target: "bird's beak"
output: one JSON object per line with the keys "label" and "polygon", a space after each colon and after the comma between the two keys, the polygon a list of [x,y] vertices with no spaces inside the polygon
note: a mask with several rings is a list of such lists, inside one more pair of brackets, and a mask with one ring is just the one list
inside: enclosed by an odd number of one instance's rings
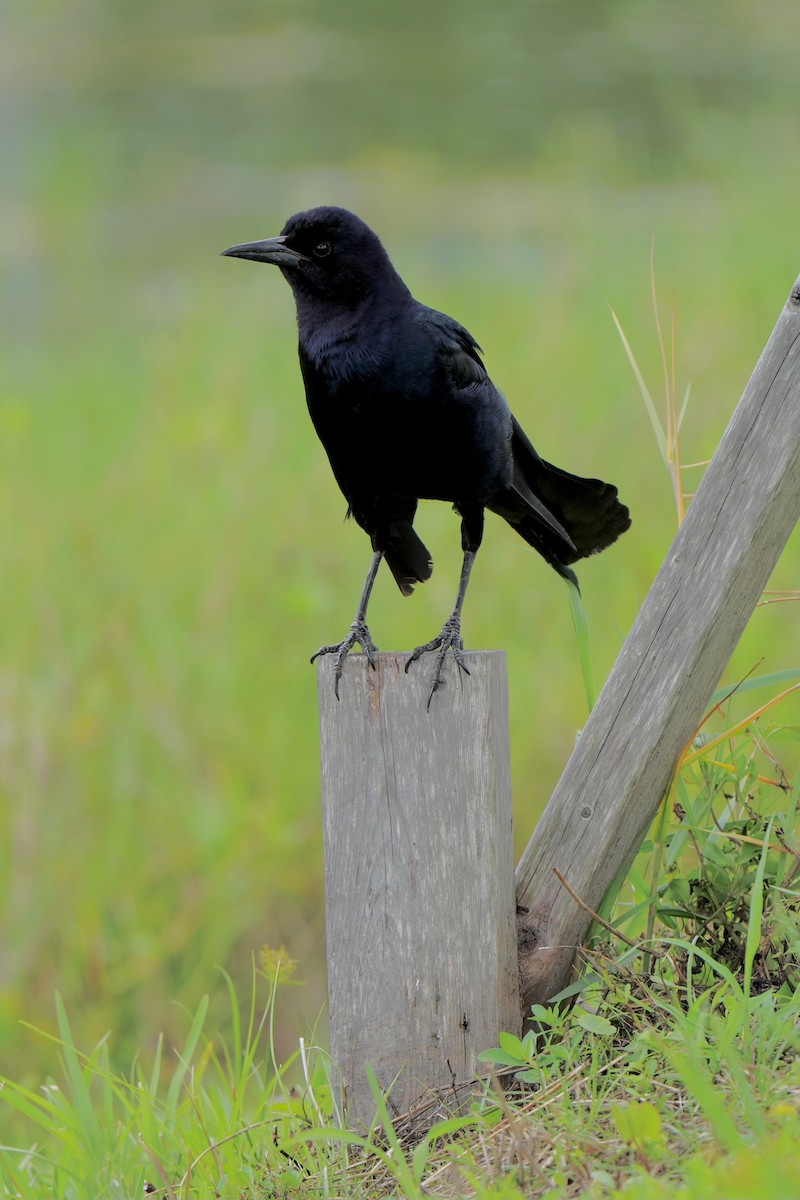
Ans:
{"label": "bird's beak", "polygon": [[221,252],[222,256],[228,256],[274,264],[283,267],[291,266],[308,261],[307,257],[286,245],[286,236],[278,236],[273,238],[236,245]]}

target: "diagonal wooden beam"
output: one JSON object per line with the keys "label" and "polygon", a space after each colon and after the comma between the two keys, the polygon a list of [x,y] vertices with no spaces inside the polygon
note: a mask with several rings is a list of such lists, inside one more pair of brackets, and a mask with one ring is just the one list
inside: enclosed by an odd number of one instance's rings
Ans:
{"label": "diagonal wooden beam", "polygon": [[597,910],[615,877],[630,866],[667,787],[681,752],[702,720],[710,698],[781,553],[800,516],[800,283],[798,279],[595,707],[516,871],[523,1006],[545,1002],[567,984],[575,952],[588,931],[590,918],[561,885],[553,871],[557,868],[590,908]]}

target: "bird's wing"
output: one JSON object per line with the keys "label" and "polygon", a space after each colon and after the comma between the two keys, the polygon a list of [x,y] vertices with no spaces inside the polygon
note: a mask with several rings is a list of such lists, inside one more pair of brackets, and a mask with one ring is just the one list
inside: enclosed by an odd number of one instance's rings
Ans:
{"label": "bird's wing", "polygon": [[487,373],[481,358],[481,348],[466,328],[445,314],[420,304],[418,308],[418,318],[436,337],[438,351],[454,384],[460,388],[483,382],[488,378]]}

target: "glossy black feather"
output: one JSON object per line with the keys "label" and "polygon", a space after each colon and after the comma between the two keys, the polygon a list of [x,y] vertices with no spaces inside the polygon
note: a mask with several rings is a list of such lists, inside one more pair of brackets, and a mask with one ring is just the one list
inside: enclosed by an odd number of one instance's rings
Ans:
{"label": "glossy black feather", "polygon": [[[293,290],[297,311],[300,361],[310,415],[353,517],[371,537],[373,549],[383,555],[404,595],[431,576],[430,555],[412,527],[419,498],[450,501],[461,516],[465,568],[454,618],[458,619],[471,563],[481,541],[485,508],[499,514],[563,577],[576,579],[570,565],[609,546],[631,525],[614,485],[573,475],[541,459],[485,370],[478,343],[459,322],[416,301],[394,268],[378,237],[354,213],[328,206],[295,215],[286,224],[279,238],[232,248],[228,254],[276,263]],[[374,574],[372,570],[359,612],[363,618]]]}

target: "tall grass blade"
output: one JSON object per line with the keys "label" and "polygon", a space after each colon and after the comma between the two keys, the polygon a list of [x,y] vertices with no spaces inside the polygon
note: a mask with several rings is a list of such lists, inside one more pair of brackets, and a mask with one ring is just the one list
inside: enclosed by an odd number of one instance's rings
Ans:
{"label": "tall grass blade", "polygon": [[663,461],[669,468],[669,459],[667,438],[659,417],[651,394],[647,386],[631,346],[625,334],[622,326],[616,314],[612,308],[611,314],[635,377],[653,429]]}
{"label": "tall grass blade", "polygon": [[408,1199],[419,1195],[412,1169],[407,1160],[389,1114],[384,1092],[371,1066],[367,1064],[365,1069],[376,1108],[377,1118],[390,1149],[389,1154],[392,1164],[392,1171],[399,1186]]}
{"label": "tall grass blade", "polygon": [[774,816],[769,819],[765,832],[763,845],[753,884],[749,909],[749,916],[745,944],[743,971],[743,991],[746,999],[751,995],[753,964],[761,942],[764,895],[764,880],[774,820]]}
{"label": "tall grass blade", "polygon": [[192,1023],[183,1051],[179,1056],[179,1061],[167,1093],[167,1107],[172,1110],[176,1109],[181,1088],[185,1077],[190,1068],[205,1020],[209,1004],[209,998],[206,994],[202,999]]}
{"label": "tall grass blade", "polygon": [[60,993],[55,992],[55,1002],[58,1028],[61,1039],[64,1064],[70,1088],[72,1104],[80,1125],[80,1131],[90,1146],[97,1151],[103,1141],[100,1126],[72,1035],[65,1008]]}
{"label": "tall grass blade", "polygon": [[717,689],[713,694],[710,702],[711,706],[716,706],[734,695],[739,695],[761,687],[772,686],[778,686],[800,680],[800,668],[793,668],[749,678],[736,685],[728,684]]}
{"label": "tall grass blade", "polygon": [[583,605],[579,589],[567,579],[572,621],[577,643],[580,663],[588,711],[591,712],[596,700],[588,620]]}

